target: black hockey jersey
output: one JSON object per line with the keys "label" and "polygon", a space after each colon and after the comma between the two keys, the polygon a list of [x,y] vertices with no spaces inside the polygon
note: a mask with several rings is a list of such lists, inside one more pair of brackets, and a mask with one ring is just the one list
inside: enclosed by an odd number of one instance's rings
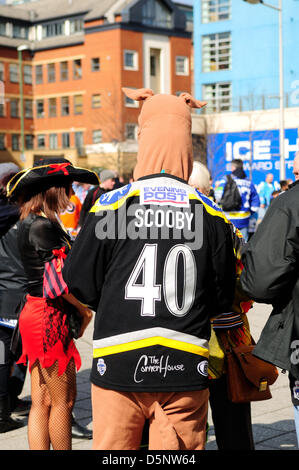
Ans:
{"label": "black hockey jersey", "polygon": [[210,317],[231,311],[235,284],[235,264],[231,232],[228,222],[220,209],[209,199],[180,179],[166,174],[157,174],[142,178],[133,183],[111,192],[102,195],[93,207],[66,260],[63,275],[70,291],[83,303],[88,305],[96,311],[93,341],[93,365],[91,375],[92,382],[101,387],[122,391],[172,391],[199,390],[208,386],[208,343],[210,336]]}

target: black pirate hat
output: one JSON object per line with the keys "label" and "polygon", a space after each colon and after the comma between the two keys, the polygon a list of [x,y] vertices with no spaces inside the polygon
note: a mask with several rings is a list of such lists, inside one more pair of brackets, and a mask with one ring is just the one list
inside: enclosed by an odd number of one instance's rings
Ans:
{"label": "black pirate hat", "polygon": [[27,190],[37,193],[54,186],[61,186],[70,183],[74,181],[96,185],[100,183],[98,175],[93,171],[84,168],[76,167],[69,161],[63,158],[44,158],[35,163],[33,167],[18,172],[7,184],[7,196],[11,198],[16,198],[22,193]]}

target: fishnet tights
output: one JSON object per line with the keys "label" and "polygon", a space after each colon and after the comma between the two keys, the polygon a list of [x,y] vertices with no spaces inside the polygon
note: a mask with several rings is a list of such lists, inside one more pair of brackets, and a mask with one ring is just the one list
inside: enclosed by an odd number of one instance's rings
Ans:
{"label": "fishnet tights", "polygon": [[74,405],[76,393],[76,374],[74,361],[72,359],[63,375],[58,376],[58,362],[48,368],[42,368],[38,360],[33,367],[31,375],[31,392],[32,404],[29,416],[28,425],[28,432],[29,446],[31,450],[49,450],[51,445],[54,450],[71,450],[71,436],[72,410]]}

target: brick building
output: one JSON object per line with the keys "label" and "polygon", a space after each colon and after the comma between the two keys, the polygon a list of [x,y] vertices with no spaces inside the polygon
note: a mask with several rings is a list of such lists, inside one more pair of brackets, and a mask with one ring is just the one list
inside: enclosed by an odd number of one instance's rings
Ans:
{"label": "brick building", "polygon": [[136,140],[139,105],[126,98],[121,90],[122,86],[135,88],[150,87],[157,93],[177,93],[191,90],[191,56],[192,44],[191,33],[186,26],[186,17],[180,8],[171,0],[100,0],[40,0],[15,6],[0,6],[0,77],[2,81],[0,99],[0,161],[14,160],[28,167],[40,156],[63,155],[81,166],[116,168],[122,173],[129,174],[135,163],[137,144]]}

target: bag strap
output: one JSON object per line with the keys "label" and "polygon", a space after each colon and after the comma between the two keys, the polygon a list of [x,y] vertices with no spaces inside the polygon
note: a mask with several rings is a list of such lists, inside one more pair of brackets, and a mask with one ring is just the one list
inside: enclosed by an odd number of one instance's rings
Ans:
{"label": "bag strap", "polygon": [[225,332],[217,332],[217,336],[218,334],[225,350],[225,352],[231,352],[232,350],[232,348],[229,343]]}
{"label": "bag strap", "polygon": [[[220,338],[224,348],[226,352],[231,352],[233,351],[233,347],[229,344],[226,334],[226,332],[219,331],[218,333],[217,331],[217,336],[218,334]],[[251,334],[251,343],[252,345],[256,345],[256,344]]]}

